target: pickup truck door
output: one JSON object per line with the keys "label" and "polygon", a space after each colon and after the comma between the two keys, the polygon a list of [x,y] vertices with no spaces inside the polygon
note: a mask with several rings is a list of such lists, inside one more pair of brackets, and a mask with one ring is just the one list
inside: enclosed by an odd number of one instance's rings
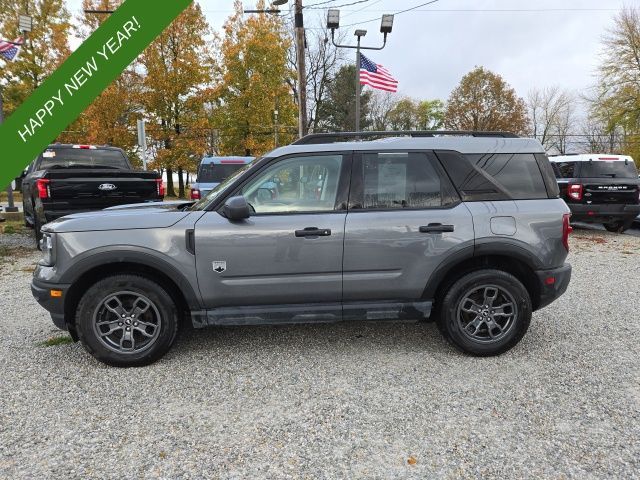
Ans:
{"label": "pickup truck door", "polygon": [[[224,323],[225,314],[244,315],[248,322],[281,321],[301,315],[314,315],[324,312],[328,319],[339,319],[341,314],[343,241],[350,167],[350,155],[339,153],[286,157],[274,161],[259,171],[230,196],[243,195],[255,210],[255,214],[243,221],[231,222],[216,211],[208,211],[195,225],[196,266],[200,291],[209,314],[209,323]],[[268,306],[282,306],[273,311]]]}

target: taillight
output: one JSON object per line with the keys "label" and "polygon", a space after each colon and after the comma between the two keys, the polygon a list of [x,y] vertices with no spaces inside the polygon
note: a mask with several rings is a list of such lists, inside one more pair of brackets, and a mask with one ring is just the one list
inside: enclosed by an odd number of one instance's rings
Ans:
{"label": "taillight", "polygon": [[568,187],[568,196],[573,199],[576,200],[582,200],[583,194],[583,185],[581,184],[569,184]]}
{"label": "taillight", "polygon": [[570,224],[570,220],[571,214],[564,214],[563,217],[563,222],[562,241],[564,246],[568,253],[569,249],[569,245],[568,241],[570,233],[574,230],[573,229]]}
{"label": "taillight", "polygon": [[164,197],[165,195],[165,189],[164,184],[162,179],[160,178],[161,179],[156,179],[157,187],[157,193],[158,197]]}
{"label": "taillight", "polygon": [[196,189],[192,189],[191,192],[191,199],[194,200],[198,200],[201,198],[201,194],[200,190]]}
{"label": "taillight", "polygon": [[36,182],[36,186],[38,193],[38,197],[41,199],[45,199],[50,198],[50,190],[49,186],[50,180],[46,179],[38,179]]}

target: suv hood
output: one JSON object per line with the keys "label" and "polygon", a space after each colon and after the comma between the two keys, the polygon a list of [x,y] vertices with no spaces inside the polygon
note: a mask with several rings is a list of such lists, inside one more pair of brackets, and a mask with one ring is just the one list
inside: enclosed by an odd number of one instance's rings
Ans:
{"label": "suv hood", "polygon": [[59,233],[72,232],[119,230],[138,229],[163,228],[170,227],[192,212],[179,210],[178,207],[193,202],[175,201],[173,202],[155,202],[143,204],[133,204],[119,206],[97,211],[72,214],[55,220],[43,226],[43,231]]}

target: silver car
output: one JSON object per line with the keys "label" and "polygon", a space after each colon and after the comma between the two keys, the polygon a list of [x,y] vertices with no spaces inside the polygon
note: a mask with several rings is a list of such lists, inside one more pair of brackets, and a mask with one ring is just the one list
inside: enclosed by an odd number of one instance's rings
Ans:
{"label": "silver car", "polygon": [[[507,134],[468,132],[374,132],[359,134],[310,135],[289,146],[276,149],[231,176],[199,201],[116,207],[96,213],[69,215],[43,226],[43,258],[34,273],[31,291],[59,328],[66,330],[100,361],[116,366],[141,366],[159,359],[173,344],[182,321],[191,321],[195,327],[235,325],[329,322],[353,320],[434,320],[445,337],[461,350],[476,355],[497,355],[513,347],[527,331],[533,311],[551,303],[566,290],[572,269],[565,261],[568,251],[569,209],[559,196],[554,174],[540,142]],[[264,184],[277,181],[278,195],[264,194]]]}

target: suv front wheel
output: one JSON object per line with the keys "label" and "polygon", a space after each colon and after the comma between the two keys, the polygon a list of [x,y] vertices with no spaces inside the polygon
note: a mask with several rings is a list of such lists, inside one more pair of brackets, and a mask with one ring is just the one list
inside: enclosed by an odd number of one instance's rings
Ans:
{"label": "suv front wheel", "polygon": [[76,313],[76,324],[78,335],[85,349],[97,359],[109,365],[119,367],[131,367],[147,365],[157,360],[167,352],[175,341],[178,325],[176,306],[171,297],[163,287],[147,278],[135,275],[116,275],[97,282],[88,289],[80,301]]}
{"label": "suv front wheel", "polygon": [[444,297],[437,322],[438,328],[449,341],[462,350],[473,355],[484,356],[497,355],[507,351],[519,342],[528,329],[532,313],[531,299],[527,290],[517,278],[506,272],[498,270],[478,270],[465,275],[453,283]]}

